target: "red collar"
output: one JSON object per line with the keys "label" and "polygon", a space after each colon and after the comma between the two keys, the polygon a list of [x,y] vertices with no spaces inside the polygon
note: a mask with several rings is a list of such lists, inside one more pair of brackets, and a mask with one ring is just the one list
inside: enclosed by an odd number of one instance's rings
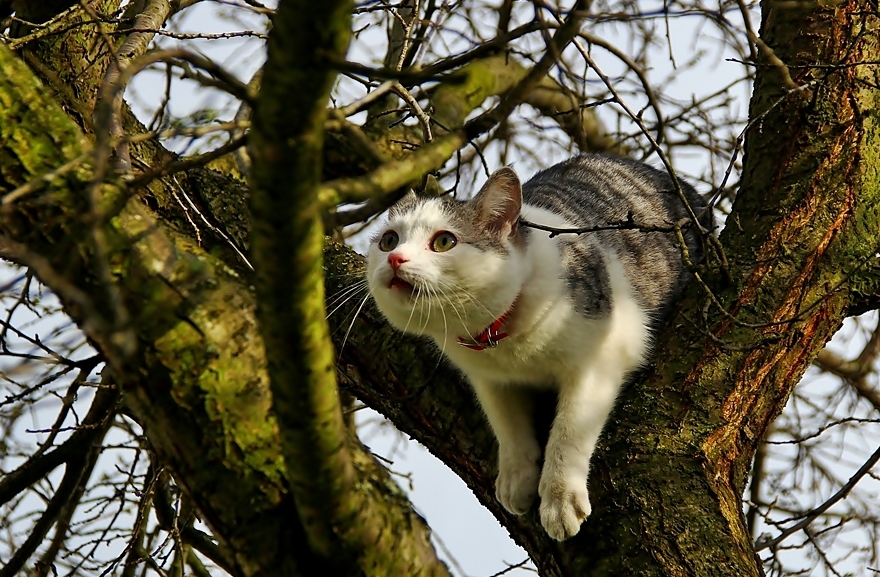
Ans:
{"label": "red collar", "polygon": [[477,335],[469,338],[459,337],[458,341],[460,345],[471,350],[480,351],[497,346],[500,340],[508,337],[510,333],[504,332],[499,332],[502,326],[510,316],[513,306]]}

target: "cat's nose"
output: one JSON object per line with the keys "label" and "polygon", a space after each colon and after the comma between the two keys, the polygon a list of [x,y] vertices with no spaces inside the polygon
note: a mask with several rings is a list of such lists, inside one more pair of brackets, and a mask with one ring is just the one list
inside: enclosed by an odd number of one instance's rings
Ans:
{"label": "cat's nose", "polygon": [[398,270],[403,263],[408,262],[409,259],[405,257],[399,253],[394,252],[388,255],[388,261],[393,270]]}

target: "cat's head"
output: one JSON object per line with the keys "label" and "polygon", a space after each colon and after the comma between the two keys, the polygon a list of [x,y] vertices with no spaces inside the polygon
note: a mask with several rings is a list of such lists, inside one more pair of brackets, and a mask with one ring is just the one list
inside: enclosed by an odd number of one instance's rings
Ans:
{"label": "cat's head", "polygon": [[437,198],[420,198],[410,194],[389,211],[388,221],[373,238],[369,249],[367,271],[370,289],[380,309],[392,325],[404,331],[435,336],[469,334],[484,327],[505,312],[517,295],[524,280],[522,261],[522,239],[517,224],[522,205],[521,183],[512,168],[502,168],[494,173],[475,197],[465,203]]}

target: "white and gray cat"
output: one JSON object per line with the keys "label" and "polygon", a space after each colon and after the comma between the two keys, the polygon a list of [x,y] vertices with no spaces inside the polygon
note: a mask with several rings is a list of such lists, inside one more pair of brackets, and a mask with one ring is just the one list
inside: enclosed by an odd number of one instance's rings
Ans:
{"label": "white and gray cat", "polygon": [[[523,221],[563,229],[603,226],[626,221],[649,227],[669,227],[688,215],[667,173],[634,161],[599,155],[583,155],[544,170],[523,185],[510,167],[494,172],[476,196],[467,202],[407,196],[390,211],[388,221],[371,243],[368,259],[368,283],[377,304],[391,324],[402,331],[429,336],[469,380],[499,442],[499,471],[496,483],[496,497],[511,514],[523,515],[539,494],[541,522],[550,536],[560,541],[575,535],[591,511],[587,483],[591,455],[627,375],[647,362],[653,330],[660,323],[690,278],[671,233],[622,230],[556,235],[527,226]],[[529,387],[554,387],[558,392],[557,408],[539,472],[542,450],[535,438]],[[711,226],[711,215],[694,189],[682,181],[681,189],[707,229]],[[692,260],[700,259],[702,243],[693,225],[685,233]]]}

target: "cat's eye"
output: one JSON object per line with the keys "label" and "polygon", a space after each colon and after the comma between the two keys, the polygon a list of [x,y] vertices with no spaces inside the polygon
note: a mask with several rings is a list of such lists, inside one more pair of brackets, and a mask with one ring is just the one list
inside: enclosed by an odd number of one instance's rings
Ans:
{"label": "cat's eye", "polygon": [[378,243],[379,249],[384,252],[389,252],[397,246],[399,242],[399,238],[398,234],[394,231],[386,231],[381,237]]}
{"label": "cat's eye", "polygon": [[453,248],[457,243],[457,238],[451,233],[447,231],[442,231],[434,236],[431,243],[431,249],[436,252],[445,252]]}

